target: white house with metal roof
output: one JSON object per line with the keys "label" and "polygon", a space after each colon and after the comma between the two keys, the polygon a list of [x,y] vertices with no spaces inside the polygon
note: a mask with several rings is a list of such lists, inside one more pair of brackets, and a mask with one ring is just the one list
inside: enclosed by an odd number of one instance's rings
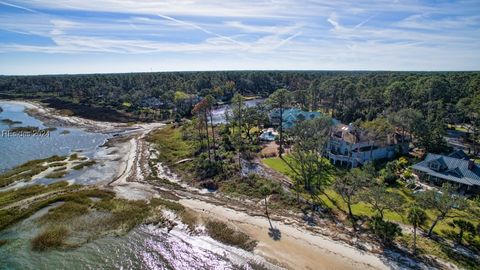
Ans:
{"label": "white house with metal roof", "polygon": [[435,154],[427,154],[426,158],[412,167],[415,174],[416,174],[423,180],[439,186],[447,182],[457,185],[459,188],[459,192],[464,193],[476,193],[480,192],[480,167],[472,160],[465,159],[456,153],[447,156]]}

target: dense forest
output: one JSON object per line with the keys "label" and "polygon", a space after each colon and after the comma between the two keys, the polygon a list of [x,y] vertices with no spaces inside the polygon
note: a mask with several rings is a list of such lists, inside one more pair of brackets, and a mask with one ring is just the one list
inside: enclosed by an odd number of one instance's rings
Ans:
{"label": "dense forest", "polygon": [[114,119],[124,121],[129,117],[136,120],[161,120],[189,116],[194,105],[204,96],[211,95],[218,101],[229,102],[236,92],[246,96],[256,96],[267,97],[277,89],[284,88],[292,92],[295,104],[306,109],[328,111],[334,117],[346,123],[358,120],[371,120],[379,116],[409,108],[419,110],[422,114],[445,123],[458,123],[468,121],[472,112],[470,103],[480,95],[480,72],[402,72],[314,71],[227,71],[225,72],[179,72],[111,74],[26,76],[0,76],[0,98],[34,98],[41,99],[58,108],[73,108],[75,113],[82,112],[82,106],[95,106],[114,116],[116,111],[123,113]]}
{"label": "dense forest", "polygon": [[[421,157],[418,153],[447,153],[451,151],[446,139],[448,129],[460,129],[464,135],[469,157],[478,159],[480,120],[480,72],[341,72],[293,71],[233,71],[86,75],[10,76],[0,77],[0,98],[18,98],[39,100],[65,112],[99,120],[124,122],[131,121],[175,120],[175,122],[148,134],[147,139],[157,150],[158,156],[149,162],[150,169],[155,172],[158,162],[165,164],[184,179],[199,187],[219,191],[230,196],[264,200],[265,212],[283,209],[305,214],[304,220],[314,224],[316,218],[333,219],[336,225],[343,223],[350,233],[375,237],[382,246],[400,248],[420,260],[427,261],[422,255],[434,255],[468,269],[478,269],[478,259],[474,256],[480,249],[480,239],[476,234],[480,231],[478,198],[469,199],[456,195],[458,188],[449,184],[441,185],[439,193],[434,189],[418,191],[415,178],[411,168]],[[399,152],[394,160],[380,159],[358,168],[334,167],[324,155],[333,127],[332,117],[344,123],[353,122],[365,131],[371,144],[370,154],[377,140],[386,139],[391,132],[400,131],[411,139],[412,151],[401,157]],[[284,131],[282,121],[275,122],[267,115],[274,110],[281,112],[290,107],[322,112],[323,116],[313,119],[302,119],[292,128]],[[215,125],[211,118],[216,105],[231,103],[231,111],[225,124]],[[275,126],[279,135],[274,142],[266,143],[261,140],[262,129],[267,126]],[[245,100],[253,97],[266,98],[265,102],[254,107],[246,106]],[[152,183],[173,184],[154,173],[146,179]],[[410,233],[401,234],[405,226],[413,227],[413,240]],[[258,170],[259,161],[267,165]],[[458,252],[458,246],[463,246],[462,252]]]}

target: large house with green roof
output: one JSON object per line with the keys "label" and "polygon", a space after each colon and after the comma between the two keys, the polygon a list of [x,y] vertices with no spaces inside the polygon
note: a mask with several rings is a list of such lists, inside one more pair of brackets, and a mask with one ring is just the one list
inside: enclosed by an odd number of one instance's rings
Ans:
{"label": "large house with green roof", "polygon": [[458,186],[459,193],[476,193],[480,192],[480,166],[478,165],[472,160],[467,159],[464,154],[455,152],[449,155],[427,154],[426,158],[412,167],[415,174],[417,174],[421,180],[428,182],[435,185],[440,186],[444,183],[450,183]]}
{"label": "large house with green roof", "polygon": [[[322,114],[319,112],[314,112],[304,111],[297,108],[290,108],[283,110],[282,120],[283,128],[288,129],[294,127],[296,123],[302,121],[306,120],[310,120],[321,116]],[[273,124],[280,125],[280,109],[274,109],[270,114],[270,119]]]}

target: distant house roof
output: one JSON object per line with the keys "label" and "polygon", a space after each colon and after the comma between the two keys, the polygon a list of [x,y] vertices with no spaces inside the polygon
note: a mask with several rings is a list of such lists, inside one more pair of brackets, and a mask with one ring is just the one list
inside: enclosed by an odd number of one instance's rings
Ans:
{"label": "distant house roof", "polygon": [[[473,186],[480,186],[480,167],[471,161],[454,157],[434,154],[428,154],[425,160],[414,165],[413,169],[420,171],[439,178],[463,184]],[[471,167],[469,169],[469,163]]]}
{"label": "distant house roof", "polygon": [[140,104],[142,107],[151,108],[157,109],[162,107],[164,104],[165,103],[158,98],[154,97],[144,97],[140,102]]}
{"label": "distant house roof", "polygon": [[[305,120],[310,120],[321,116],[322,114],[320,112],[316,112],[304,111],[297,108],[284,109],[282,117],[283,127],[289,129],[287,128],[292,128],[297,122]],[[270,113],[270,118],[273,119],[278,119],[280,116],[280,112],[278,109],[274,110]],[[338,120],[334,120],[334,124],[338,122]]]}
{"label": "distant house roof", "polygon": [[448,155],[450,157],[456,158],[459,159],[469,160],[469,158],[467,154],[462,150],[457,150],[453,152]]}

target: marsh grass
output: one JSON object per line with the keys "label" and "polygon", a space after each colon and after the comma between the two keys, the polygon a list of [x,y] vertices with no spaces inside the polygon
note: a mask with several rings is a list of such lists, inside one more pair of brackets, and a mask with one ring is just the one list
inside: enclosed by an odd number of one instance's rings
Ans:
{"label": "marsh grass", "polygon": [[183,223],[187,225],[187,226],[190,231],[194,231],[198,222],[198,219],[196,215],[192,212],[188,210],[182,205],[179,203],[159,198],[152,198],[150,202],[151,205],[155,207],[157,206],[161,206],[174,212],[181,219]]}
{"label": "marsh grass", "polygon": [[190,231],[194,231],[198,222],[198,219],[196,214],[188,210],[185,210],[179,213],[181,219],[183,223],[187,225],[187,226]]}
{"label": "marsh grass", "polygon": [[[44,193],[49,192],[65,189],[69,184],[68,182],[62,181],[51,184],[47,185],[35,185],[8,191],[0,192],[0,208],[14,202],[22,200],[32,196],[39,195]],[[76,189],[73,185],[68,188],[72,189]]]}
{"label": "marsh grass", "polygon": [[258,262],[253,261],[249,261],[251,262],[248,262],[248,264],[252,270],[267,270],[270,268],[268,268],[262,264]]}
{"label": "marsh grass", "polygon": [[[114,198],[115,194],[109,191],[94,189],[87,189],[74,192],[69,192],[54,197],[43,204],[45,206],[55,201],[63,201],[63,204],[50,210],[38,220],[39,224],[48,228],[32,240],[32,246],[33,250],[40,251],[56,248],[64,248],[68,246],[65,242],[69,236],[74,237],[71,239],[84,238],[85,242],[104,234],[114,232],[117,234],[124,234],[146,221],[148,217],[152,215],[152,208],[144,201],[132,201]],[[79,227],[79,222],[83,220],[88,220],[93,217],[97,217],[84,224],[96,224],[96,230],[91,231],[89,227],[81,228],[83,225]],[[94,201],[90,198],[97,198],[101,200]],[[103,218],[97,218],[99,213]],[[68,232],[67,228],[74,229]],[[36,207],[37,211],[42,208]],[[93,212],[100,211],[96,214]]]}
{"label": "marsh grass", "polygon": [[44,177],[51,179],[56,179],[61,178],[68,174],[68,172],[63,168],[59,168],[48,174]]}
{"label": "marsh grass", "polygon": [[115,197],[115,193],[111,191],[107,190],[97,189],[85,189],[87,190],[82,190],[76,193],[79,194],[81,196],[83,196],[93,198],[97,198],[103,200],[109,200],[114,198]]}
{"label": "marsh grass", "polygon": [[[69,202],[75,202],[79,204],[90,205],[91,201],[90,197],[97,197],[112,198],[113,194],[106,191],[91,189],[93,190],[85,190],[77,191],[81,187],[77,185],[65,186],[65,182],[58,184],[53,184],[48,186],[44,189],[37,187],[31,189],[27,189],[20,192],[14,191],[4,194],[0,193],[0,198],[5,198],[4,203],[9,202],[9,203],[50,191],[61,191],[66,192],[36,201],[28,205],[20,207],[14,207],[0,210],[0,231],[11,225],[32,215],[39,210],[47,206],[56,202],[62,201],[66,203]],[[28,193],[31,196],[27,196]]]}
{"label": "marsh grass", "polygon": [[253,240],[247,235],[244,233],[231,228],[225,223],[218,221],[208,220],[205,224],[208,234],[214,239],[225,244],[230,245],[244,249],[248,251],[253,251],[257,244],[257,241]]}
{"label": "marsh grass", "polygon": [[56,155],[48,158],[29,161],[23,164],[16,167],[5,173],[0,175],[0,187],[4,187],[21,180],[24,181],[29,181],[34,176],[44,171],[48,168],[48,165],[44,165],[46,164],[64,161],[67,157],[57,156]]}
{"label": "marsh grass", "polygon": [[138,225],[142,224],[148,216],[150,209],[146,202],[142,201],[130,201],[122,199],[114,199],[110,202],[113,206],[111,211],[112,217],[106,221],[106,226],[115,229],[119,229],[124,232],[128,232]]}
{"label": "marsh grass", "polygon": [[14,127],[10,129],[10,131],[15,132],[35,132],[39,130],[39,128],[34,126],[26,126],[24,127]]}
{"label": "marsh grass", "polygon": [[[55,191],[25,205],[6,208],[0,211],[0,231],[11,225],[32,215],[38,211],[56,202],[64,203],[51,209],[36,221],[40,227],[46,228],[37,236],[31,240],[33,250],[40,251],[51,249],[60,249],[68,247],[76,247],[65,243],[68,239],[78,242],[76,246],[101,236],[111,234],[122,235],[128,232],[140,224],[153,223],[165,226],[169,224],[158,207],[164,207],[177,213],[188,226],[193,228],[197,218],[178,203],[160,199],[155,200],[151,203],[144,201],[134,201],[115,198],[115,192],[91,188],[86,189],[82,186],[74,185],[68,186],[65,181],[47,186],[35,186],[8,192],[0,193],[0,203],[7,204],[17,202],[23,199]],[[90,225],[94,226],[93,231]]]}
{"label": "marsh grass", "polygon": [[151,204],[154,206],[163,206],[170,210],[177,212],[185,211],[185,207],[179,203],[168,200],[167,200],[160,198],[153,198],[150,200],[150,204]]}
{"label": "marsh grass", "polygon": [[52,249],[60,249],[66,247],[65,241],[69,233],[68,229],[63,226],[54,227],[48,228],[32,239],[31,243],[32,245],[32,249],[36,251],[44,251]]}
{"label": "marsh grass", "polygon": [[64,171],[62,170],[67,170],[67,167],[63,166],[64,167],[59,167],[54,169],[53,171],[55,172]]}
{"label": "marsh grass", "polygon": [[54,162],[49,164],[48,163],[48,167],[63,167],[67,165],[69,163],[65,162]]}
{"label": "marsh grass", "polygon": [[96,164],[96,161],[92,160],[88,161],[86,161],[76,165],[71,168],[75,170],[80,170],[84,168],[84,167],[88,167],[93,165]]}
{"label": "marsh grass", "polygon": [[11,225],[32,215],[41,209],[51,204],[61,200],[60,198],[54,197],[31,204],[27,207],[23,208],[13,208],[0,210],[0,231]]}
{"label": "marsh grass", "polygon": [[5,124],[10,126],[13,125],[18,124],[22,124],[22,122],[20,121],[14,121],[10,119],[4,119],[0,120],[0,122],[1,122]]}
{"label": "marsh grass", "polygon": [[49,210],[48,213],[41,217],[40,220],[42,222],[64,222],[68,220],[85,214],[89,212],[89,208],[88,205],[72,201],[68,201],[63,204],[59,206]]}

